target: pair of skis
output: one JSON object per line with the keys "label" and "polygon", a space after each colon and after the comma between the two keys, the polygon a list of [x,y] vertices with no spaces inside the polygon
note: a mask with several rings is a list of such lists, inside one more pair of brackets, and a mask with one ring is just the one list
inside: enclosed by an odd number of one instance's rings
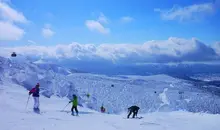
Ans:
{"label": "pair of skis", "polygon": [[123,118],[126,119],[141,119],[145,117],[136,117],[134,118]]}
{"label": "pair of skis", "polygon": [[[39,108],[34,108],[33,111],[38,114],[43,114],[41,113]],[[29,95],[26,103],[25,110],[27,110],[28,102],[29,104],[30,95]]]}

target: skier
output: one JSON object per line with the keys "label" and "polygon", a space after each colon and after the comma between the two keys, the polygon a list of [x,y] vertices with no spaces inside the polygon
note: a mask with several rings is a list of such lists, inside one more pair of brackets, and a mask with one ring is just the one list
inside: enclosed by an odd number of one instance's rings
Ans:
{"label": "skier", "polygon": [[86,93],[87,98],[91,97],[90,96],[89,92],[87,95]]}
{"label": "skier", "polygon": [[78,103],[77,96],[75,95],[73,95],[73,101],[72,99],[69,103],[73,102],[72,103],[72,106],[71,111],[73,116],[74,114],[73,109],[75,109],[77,117],[78,115],[78,111],[77,107]]}
{"label": "skier", "polygon": [[102,113],[105,113],[105,109],[102,103],[102,106],[100,108]]}
{"label": "skier", "polygon": [[137,106],[132,106],[128,108],[128,111],[129,113],[127,117],[128,119],[133,112],[133,114],[132,118],[135,118],[135,115],[137,118],[138,110],[141,109]]}
{"label": "skier", "polygon": [[37,85],[29,91],[29,95],[33,94],[32,95],[34,100],[34,109],[33,107],[34,112],[40,113],[38,112],[40,112],[39,105],[40,105],[39,102],[39,94],[40,88],[39,90],[40,85],[38,82]]}

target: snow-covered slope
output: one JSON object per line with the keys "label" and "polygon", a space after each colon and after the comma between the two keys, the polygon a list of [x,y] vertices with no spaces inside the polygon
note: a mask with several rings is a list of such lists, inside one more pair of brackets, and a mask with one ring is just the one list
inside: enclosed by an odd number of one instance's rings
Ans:
{"label": "snow-covered slope", "polygon": [[220,99],[218,96],[196,88],[189,82],[171,77],[166,75],[142,76],[130,76],[122,75],[110,77],[109,76],[80,73],[72,73],[66,69],[52,65],[38,64],[30,62],[22,57],[10,60],[0,57],[0,83],[8,82],[12,82],[23,86],[28,89],[32,88],[39,81],[41,85],[41,91],[44,96],[49,97],[53,95],[60,97],[71,97],[73,93],[79,96],[79,102],[81,106],[84,106],[98,111],[103,103],[109,113],[119,113],[126,110],[131,105],[137,105],[141,107],[141,113],[160,111],[172,111],[183,110],[193,112],[197,112],[220,113]]}
{"label": "snow-covered slope", "polygon": [[169,76],[164,75],[146,76],[126,76],[110,77],[101,75],[85,74],[70,74],[67,79],[72,81],[79,95],[85,95],[88,93],[91,95],[88,106],[91,108],[98,110],[102,103],[106,106],[107,110],[111,113],[117,113],[125,110],[131,105],[136,104],[142,108],[141,112],[146,113],[146,112],[163,111],[169,111],[184,110],[194,112],[201,112],[220,113],[220,98],[217,96],[207,92],[200,90],[196,88],[191,84],[186,81],[178,79],[173,78]]}
{"label": "snow-covered slope", "polygon": [[69,112],[70,106],[67,107],[64,112],[61,111],[68,102],[68,98],[61,98],[54,96],[48,98],[41,96],[40,101],[41,114],[36,114],[32,112],[32,108],[33,102],[31,97],[27,109],[25,108],[28,97],[28,91],[23,88],[23,87],[10,82],[11,81],[4,80],[4,84],[0,85],[0,129],[3,130],[64,130],[68,129],[89,130],[149,130],[178,130],[218,130],[219,128],[220,115],[204,114],[184,112],[181,111],[177,112],[160,112],[145,114],[141,114],[137,116],[145,117],[141,119],[126,119],[126,113],[121,113],[120,115],[104,114],[99,113],[85,108],[79,107],[79,117],[71,116]]}
{"label": "snow-covered slope", "polygon": [[45,96],[50,96],[54,94],[65,96],[67,96],[65,92],[66,92],[66,88],[64,93],[62,90],[63,90],[62,86],[68,86],[70,83],[67,81],[64,82],[65,76],[66,75],[71,73],[70,70],[61,67],[53,64],[32,63],[27,59],[21,56],[17,56],[16,58],[7,59],[2,57],[0,57],[0,68],[1,74],[0,72],[0,77],[4,78],[9,79],[13,82],[21,85],[28,89],[32,88],[37,82],[40,82],[43,87],[41,89]]}

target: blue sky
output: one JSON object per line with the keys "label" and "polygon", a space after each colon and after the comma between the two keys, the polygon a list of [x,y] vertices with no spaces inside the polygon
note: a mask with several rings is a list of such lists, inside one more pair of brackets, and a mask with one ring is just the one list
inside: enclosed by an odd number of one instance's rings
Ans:
{"label": "blue sky", "polygon": [[[156,0],[105,0],[95,0],[91,1],[85,0],[62,0],[64,1],[53,0],[0,0],[2,4],[0,12],[0,27],[2,36],[0,38],[0,43],[11,45],[16,45],[20,46],[32,43],[40,45],[70,44],[71,42],[88,43],[98,44],[107,43],[115,43],[113,44],[123,43],[142,44],[147,41],[152,40],[165,40],[171,37],[177,37],[187,39],[194,37],[202,41],[207,44],[211,44],[220,41],[220,21],[219,0],[215,1],[211,0]],[[14,15],[10,15],[10,10],[16,11]],[[9,10],[4,10],[6,6],[11,9]],[[6,33],[13,34],[13,37],[7,35]],[[20,15],[19,17],[15,15]]]}

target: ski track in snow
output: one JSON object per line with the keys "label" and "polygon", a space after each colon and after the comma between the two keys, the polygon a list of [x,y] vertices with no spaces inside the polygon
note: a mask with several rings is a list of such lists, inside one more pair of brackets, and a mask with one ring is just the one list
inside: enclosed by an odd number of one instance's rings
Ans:
{"label": "ski track in snow", "polygon": [[139,115],[145,118],[139,119],[126,119],[126,112],[118,115],[108,114],[102,114],[98,112],[85,108],[79,107],[79,117],[71,116],[69,112],[71,106],[69,105],[62,113],[61,110],[66,104],[69,100],[66,98],[60,98],[56,97],[46,98],[42,96],[40,98],[41,107],[42,114],[40,115],[32,112],[33,99],[31,97],[27,109],[25,107],[28,96],[27,90],[26,90],[20,86],[13,84],[8,84],[4,85],[0,85],[1,90],[0,99],[0,129],[3,130],[64,130],[68,129],[87,130],[178,130],[219,130],[220,115],[204,114],[184,112],[158,112]]}

